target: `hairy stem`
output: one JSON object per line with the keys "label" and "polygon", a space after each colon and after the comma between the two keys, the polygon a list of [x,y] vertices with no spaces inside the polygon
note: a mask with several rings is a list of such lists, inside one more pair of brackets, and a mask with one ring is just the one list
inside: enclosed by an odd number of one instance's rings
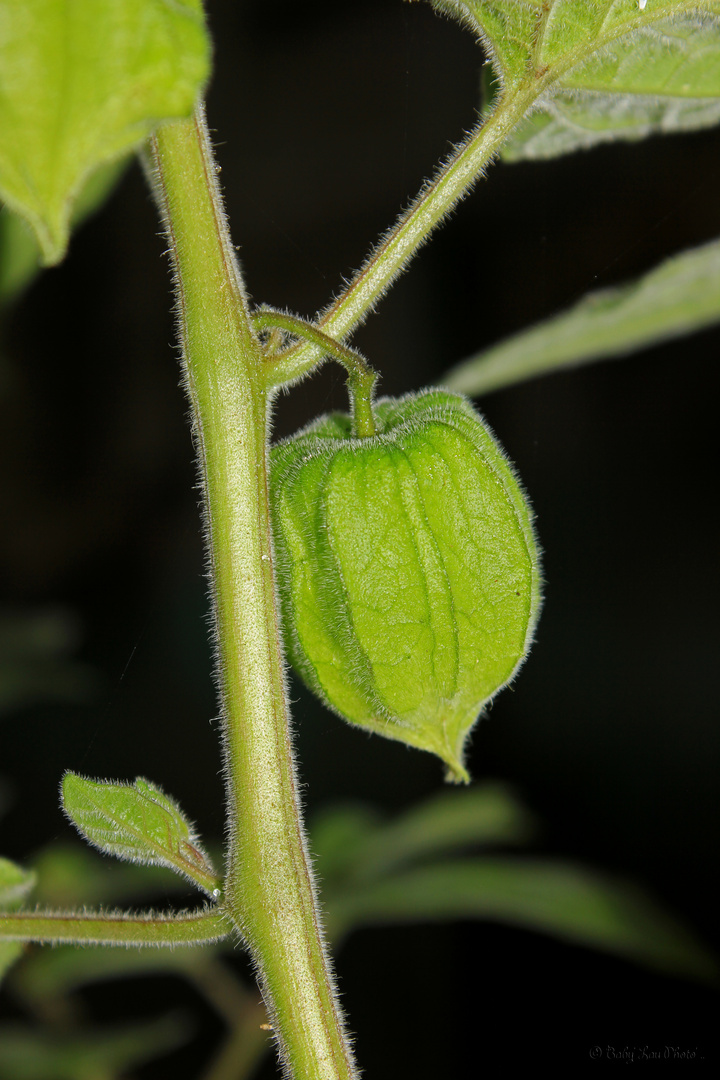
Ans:
{"label": "hairy stem", "polygon": [[[456,204],[469,192],[510,133],[545,86],[543,79],[532,79],[502,97],[493,112],[439,170],[435,178],[424,187],[411,207],[380,242],[367,261],[340,296],[323,312],[317,322],[318,328],[334,339],[341,340],[360,324],[397,277],[407,266],[419,249]],[[298,378],[310,371],[318,361],[319,351],[310,341],[282,351],[274,359],[274,374],[279,382]]]}
{"label": "hairy stem", "polygon": [[267,395],[262,378],[263,355],[250,319],[242,282],[225,223],[204,118],[200,110],[194,119],[162,126],[153,142],[158,197],[165,217],[174,263],[187,388],[191,403],[204,484],[224,731],[224,752],[228,805],[229,867],[223,902],[252,952],[282,1057],[295,1080],[348,1080],[356,1075],[344,1031],[319,924],[317,907],[298,803],[275,597],[268,489]]}
{"label": "hairy stem", "polygon": [[232,930],[232,923],[220,909],[210,909],[188,914],[149,914],[135,915],[113,912],[83,913],[23,912],[0,914],[0,941],[21,941],[58,944],[75,943],[129,947],[194,945],[212,942],[227,936]]}

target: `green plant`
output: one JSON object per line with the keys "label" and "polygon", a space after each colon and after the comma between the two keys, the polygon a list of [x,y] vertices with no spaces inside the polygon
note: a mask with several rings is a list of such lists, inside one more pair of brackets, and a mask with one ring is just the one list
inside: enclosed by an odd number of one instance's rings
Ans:
{"label": "green plant", "polygon": [[[266,400],[278,386],[310,372],[321,358],[318,331],[336,343],[354,329],[447,210],[504,144],[511,155],[564,151],[603,138],[716,119],[718,90],[701,59],[717,47],[717,5],[653,4],[643,6],[582,4],[437,5],[478,21],[504,87],[483,124],[346,290],[309,331],[297,322],[294,342],[272,331],[261,341],[263,311],[254,322],[225,232],[202,118],[162,125],[153,137],[159,197],[167,215],[178,279],[180,318],[187,365],[186,379],[205,465],[221,681],[225,707],[230,842],[228,873],[221,903],[187,918],[8,915],[2,925],[8,938],[142,944],[218,939],[239,928],[259,964],[289,1066],[299,1076],[352,1075],[328,983],[298,823],[277,640],[265,470]],[[467,392],[503,385],[532,371],[596,355],[602,327],[605,353],[696,326],[717,316],[717,250],[712,248],[683,257],[628,294],[601,298],[573,313],[567,323],[470,365],[449,379]],[[170,79],[170,102],[144,104],[142,117],[126,117],[95,141],[75,131],[60,165],[47,166],[48,118],[36,129],[22,117],[7,132],[0,173],[5,200],[32,223],[47,260],[57,260],[65,244],[70,198],[93,166],[115,158],[164,117],[187,113],[207,70],[195,4],[172,12],[167,5],[127,4],[127,19],[141,9],[178,22],[194,50],[190,86]],[[341,839],[325,836],[325,858],[336,858],[337,912],[330,907],[330,927],[336,938],[352,924],[402,910],[402,898],[426,896],[426,913],[440,910],[438,882],[445,882],[447,910],[477,911],[496,909],[511,917],[519,885],[507,884],[508,866],[421,866],[383,881],[371,855],[382,863],[383,832],[352,816],[334,822]],[[69,775],[64,784],[65,808],[84,833],[103,849],[180,869],[215,899],[221,885],[181,811],[151,782],[100,787]],[[647,955],[684,969],[702,966],[694,947],[658,921],[650,933],[629,933],[638,913],[624,892],[611,893],[617,910],[628,909],[619,934],[576,918],[576,936]],[[435,848],[427,839],[443,816],[436,809],[396,858],[395,865],[479,839],[478,805],[466,799]],[[525,883],[538,873],[554,897],[608,896],[608,884],[593,885],[558,868],[525,866]],[[673,89],[675,52],[654,56],[659,19],[670,19],[687,53],[682,85]],[[697,288],[659,323],[660,298],[709,267],[706,301],[698,304]],[[44,78],[58,35],[55,31],[42,57],[20,66],[38,93],[57,94]],[[241,1035],[252,1049],[257,1044],[258,1012],[235,990]],[[7,868],[8,903],[31,885],[31,877]],[[82,118],[91,87],[103,86],[96,69],[72,101]],[[624,50],[636,60],[632,84],[616,81]],[[531,118],[523,133],[515,127],[551,87],[560,90]],[[204,963],[182,957],[188,973],[201,981]],[[556,929],[572,935],[573,919],[558,917]],[[533,899],[544,890],[529,887],[529,906],[543,922]],[[99,26],[84,24],[94,51]],[[94,116],[110,115],[107,100],[99,100]],[[173,1040],[165,1029],[157,1034],[158,1046]],[[667,94],[665,111],[656,97],[660,85]],[[178,57],[176,22],[168,32]],[[84,43],[83,31],[76,27],[69,40]],[[31,160],[37,163],[32,184],[26,180]],[[613,63],[597,53],[612,45]],[[693,109],[679,107],[692,91]],[[624,108],[607,110],[609,96]],[[118,52],[106,41],[102,55]]]}

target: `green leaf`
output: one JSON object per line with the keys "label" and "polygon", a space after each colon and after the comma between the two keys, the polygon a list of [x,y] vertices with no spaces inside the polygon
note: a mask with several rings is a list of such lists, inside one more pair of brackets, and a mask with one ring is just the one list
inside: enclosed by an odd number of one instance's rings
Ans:
{"label": "green leaf", "polygon": [[[19,907],[25,897],[32,889],[36,881],[36,875],[31,871],[26,871],[11,861],[0,857],[0,911],[14,910]],[[23,943],[9,942],[0,942],[0,983],[8,970],[22,955],[24,948]]]}
{"label": "green leaf", "polygon": [[73,202],[91,174],[102,164],[114,161],[141,143],[162,120],[189,115],[209,73],[209,49],[200,0],[59,0],[3,0],[0,45],[0,197],[33,226],[45,264],[60,262],[67,247]]}
{"label": "green leaf", "polygon": [[330,890],[338,879],[362,879],[380,876],[400,866],[470,847],[522,843],[532,833],[532,821],[529,814],[508,788],[498,783],[488,783],[461,790],[445,791],[438,793],[390,821],[383,821],[374,808],[360,804],[328,807],[314,818],[311,829],[311,844],[323,881]]}
{"label": "green leaf", "polygon": [[440,12],[457,19],[472,31],[488,53],[502,85],[506,86],[521,82],[532,65],[533,42],[538,32],[539,16],[542,9],[542,0],[461,0],[431,0],[433,7]]}
{"label": "green leaf", "polygon": [[[350,847],[347,870],[354,880],[380,877],[404,865],[473,846],[484,846],[523,842],[531,832],[531,817],[510,791],[502,784],[487,784],[463,790],[441,792],[399,816],[393,821],[365,829]],[[325,873],[322,855],[318,852],[323,878]]]}
{"label": "green leaf", "polygon": [[441,792],[403,814],[367,839],[357,853],[357,876],[379,877],[400,866],[473,846],[483,846],[524,842],[532,831],[530,816],[507,788],[500,784],[487,784],[462,791]]}
{"label": "green leaf", "polygon": [[34,949],[22,966],[13,976],[13,996],[35,1006],[44,1001],[70,994],[89,984],[117,979],[150,975],[171,975],[192,977],[193,972],[207,962],[207,956],[219,952],[219,945],[206,944],[197,948],[124,948],[57,946],[51,949]]}
{"label": "green leaf", "polygon": [[219,883],[209,859],[200,846],[196,832],[177,804],[156,786],[142,778],[137,778],[133,785],[90,780],[68,771],[62,781],[62,806],[70,820],[87,840],[102,851],[132,862],[163,866],[183,875],[213,898],[219,896]]}
{"label": "green leaf", "polygon": [[11,861],[0,857],[0,910],[11,910],[18,906],[35,885],[36,877],[32,871],[26,871]]}
{"label": "green leaf", "polygon": [[5,305],[21,294],[33,280],[40,268],[40,252],[33,234],[23,219],[3,206],[0,210],[0,304]]}
{"label": "green leaf", "polygon": [[150,1022],[108,1030],[99,1030],[68,1035],[43,1032],[26,1026],[15,1025],[6,1027],[0,1034],[0,1069],[4,1080],[96,1080],[124,1075],[132,1068],[183,1045],[191,1033],[184,1018],[170,1015]]}
{"label": "green leaf", "polygon": [[[15,300],[31,283],[41,268],[41,253],[35,236],[23,218],[3,207],[0,211],[0,305],[5,305]],[[72,212],[72,228],[78,226],[100,209],[113,190],[128,165],[128,159],[124,158],[102,166],[92,173],[75,201]]]}
{"label": "green leaf", "polygon": [[344,897],[335,896],[328,911],[329,931],[336,937],[356,926],[449,919],[488,919],[550,934],[568,942],[606,951],[658,969],[695,978],[716,979],[718,966],[703,947],[642,891],[626,883],[577,866],[542,860],[499,858],[480,858],[429,866],[349,889]]}
{"label": "green leaf", "polygon": [[357,851],[368,837],[373,837],[377,829],[383,827],[380,813],[374,807],[359,803],[346,805],[333,804],[322,808],[313,817],[310,827],[310,844],[322,879],[325,884],[353,873],[356,867]]}
{"label": "green leaf", "polygon": [[477,396],[536,376],[599,359],[624,355],[705,327],[720,320],[720,240],[671,257],[641,278],[622,286],[593,292],[584,297],[572,308],[515,335],[452,368],[439,382],[455,391]]}
{"label": "green leaf", "polygon": [[[545,159],[617,139],[636,140],[654,134],[668,134],[708,127],[720,122],[720,6],[707,5],[701,18],[695,11],[645,26],[602,49],[585,63],[576,66],[558,80],[555,91],[542,101],[542,107],[521,125],[503,149],[504,160]],[[651,0],[645,10],[652,14]]]}
{"label": "green leaf", "polygon": [[549,157],[620,138],[637,140],[650,134],[691,130],[720,122],[720,4],[715,0],[537,0],[431,0],[436,8],[459,18],[474,31],[484,46],[506,92],[528,91],[528,106],[535,104],[535,111],[511,136],[503,151],[506,160]]}

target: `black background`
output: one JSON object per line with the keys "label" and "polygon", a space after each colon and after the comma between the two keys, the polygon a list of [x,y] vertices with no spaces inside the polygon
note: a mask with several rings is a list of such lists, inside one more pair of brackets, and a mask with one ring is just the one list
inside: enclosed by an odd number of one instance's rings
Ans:
{"label": "black background", "polygon": [[[498,699],[472,740],[472,776],[509,780],[545,824],[534,849],[614,871],[646,886],[714,948],[718,945],[715,892],[718,609],[716,475],[718,329],[622,360],[549,377],[488,397],[480,405],[516,464],[534,504],[545,555],[546,599],[536,644],[520,679]],[[223,834],[222,791],[195,469],[177,365],[164,244],[140,171],[133,166],[105,210],[75,236],[68,261],[39,278],[4,327],[7,376],[0,403],[2,533],[0,567],[4,603],[18,609],[61,604],[80,614],[80,657],[101,674],[103,690],[88,706],[49,704],[18,712],[4,721],[1,768],[11,806],[0,826],[2,853],[19,859],[69,830],[57,807],[57,782],[66,767],[94,776],[149,776],[178,798],[209,838]],[[365,0],[352,4],[214,1],[208,4],[217,62],[208,102],[232,226],[253,299],[310,316],[330,298],[434,167],[475,122],[482,57],[469,34],[421,4]],[[545,164],[497,165],[413,264],[354,340],[381,372],[383,393],[398,394],[431,383],[461,357],[573,302],[588,289],[620,282],[720,232],[720,134],[711,132],[602,149]],[[520,931],[470,924],[358,932],[337,959],[344,1000],[368,1078],[476,1077],[543,1064],[564,1073],[607,1067],[589,1060],[590,1047],[695,1049],[706,1062],[717,1056],[711,991]],[[431,758],[348,729],[295,688],[298,753],[307,811],[330,799],[361,798],[393,811],[438,789],[442,770]],[[322,410],[345,406],[342,372],[332,364],[277,403],[276,435],[288,434]],[[218,1030],[209,1019],[189,1051],[143,1076],[196,1076]],[[95,995],[98,1018],[142,1012],[141,983]],[[171,981],[152,984],[152,1009],[185,993]]]}

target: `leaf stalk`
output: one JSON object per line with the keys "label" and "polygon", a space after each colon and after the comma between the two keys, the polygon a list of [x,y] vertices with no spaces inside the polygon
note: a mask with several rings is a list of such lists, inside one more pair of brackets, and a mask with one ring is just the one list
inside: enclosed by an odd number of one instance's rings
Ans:
{"label": "leaf stalk", "polygon": [[213,942],[225,937],[232,931],[232,923],[220,908],[208,908],[195,913],[146,913],[135,915],[124,912],[69,913],[40,911],[32,912],[4,913],[0,914],[0,941],[17,941],[62,944],[84,944],[131,947],[168,947],[196,945]]}
{"label": "leaf stalk", "polygon": [[[377,378],[376,372],[358,352],[335,340],[305,320],[263,307],[251,317],[256,330],[281,329],[310,343],[343,365],[348,373],[348,387],[353,417],[354,434],[359,438],[371,437],[377,432],[372,407],[372,397]],[[275,385],[275,372],[283,363],[271,353],[265,364],[267,386]]]}
{"label": "leaf stalk", "polygon": [[[423,187],[415,201],[380,242],[350,283],[317,320],[317,328],[336,341],[341,341],[360,325],[438,226],[481,177],[507,137],[545,88],[547,79],[531,79],[500,97],[494,110],[439,169],[435,177]],[[275,360],[274,377],[281,381],[298,378],[310,371],[318,361],[320,351],[310,340],[281,353]]]}

